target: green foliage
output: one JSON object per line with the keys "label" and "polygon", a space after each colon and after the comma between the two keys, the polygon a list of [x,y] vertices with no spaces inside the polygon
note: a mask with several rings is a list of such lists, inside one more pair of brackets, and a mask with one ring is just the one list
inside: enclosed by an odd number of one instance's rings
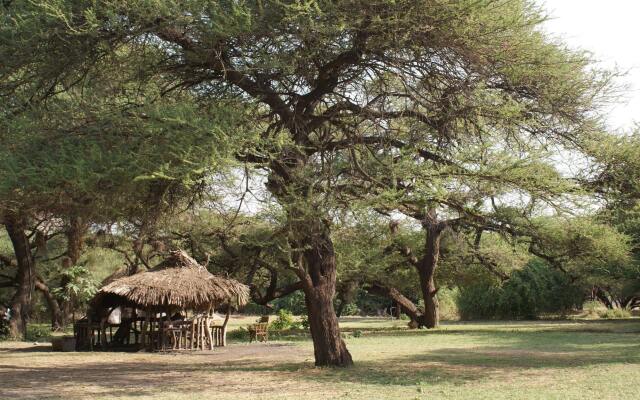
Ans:
{"label": "green foliage", "polygon": [[61,276],[67,278],[67,283],[65,287],[60,287],[52,289],[52,293],[62,300],[69,301],[73,300],[80,304],[86,304],[94,295],[98,289],[98,283],[91,275],[89,270],[85,266],[77,265],[69,268],[66,268],[61,271]]}
{"label": "green foliage", "polygon": [[27,328],[27,332],[24,340],[33,342],[44,341],[49,341],[51,337],[52,332],[51,331],[51,327],[45,324],[28,324]]}
{"label": "green foliage", "polygon": [[249,302],[249,303],[245,305],[242,309],[242,313],[246,314],[247,315],[260,315],[265,314],[265,306],[260,305],[253,302]]}
{"label": "green foliage", "polygon": [[355,316],[360,314],[361,312],[356,303],[347,303],[343,308],[342,312],[342,316]]}
{"label": "green foliage", "polygon": [[[361,314],[366,315],[376,315],[379,310],[387,307],[391,304],[389,300],[378,296],[372,295],[360,288],[357,293],[356,301],[355,303],[360,311]],[[415,281],[411,283],[415,286]]]}
{"label": "green foliage", "polygon": [[10,332],[9,327],[9,321],[3,316],[5,315],[0,315],[0,341],[5,339],[8,338]]}
{"label": "green foliage", "polygon": [[440,320],[451,321],[460,319],[458,307],[459,288],[449,288],[445,287],[438,290],[437,297],[439,305]]}
{"label": "green foliage", "polygon": [[601,313],[606,311],[606,307],[601,302],[594,300],[589,300],[584,303],[582,308],[585,314],[585,317],[590,318],[599,318]]}
{"label": "green foliage", "polygon": [[524,269],[513,272],[507,282],[502,285],[488,282],[461,287],[458,299],[458,308],[462,319],[486,319],[499,318],[534,319],[544,313],[564,313],[581,305],[584,295],[581,287],[571,282],[569,278],[563,273],[553,269],[546,264],[539,261],[532,261]]}
{"label": "green foliage", "polygon": [[289,311],[285,309],[281,309],[278,311],[278,315],[277,319],[270,324],[270,328],[277,331],[280,331],[292,329],[297,329],[300,327],[300,323],[296,321],[294,315]]}
{"label": "green foliage", "polygon": [[273,303],[275,309],[278,313],[282,312],[286,312],[291,313],[294,315],[303,315],[307,313],[304,293],[301,291],[297,291],[287,296],[274,300]]}
{"label": "green foliage", "polygon": [[[3,4],[0,9],[0,94],[2,98],[0,141],[5,145],[0,152],[0,207],[26,207],[37,212],[63,214],[79,208],[101,223],[130,217],[138,227],[156,219],[160,211],[175,210],[179,202],[191,206],[232,158],[267,171],[267,188],[278,202],[287,231],[300,249],[310,244],[320,232],[328,234],[337,209],[398,209],[413,217],[432,206],[444,208],[448,217],[483,218],[493,227],[507,228],[526,224],[534,206],[508,207],[501,204],[513,198],[530,198],[551,205],[564,203],[564,193],[579,194],[574,182],[565,178],[550,162],[549,148],[576,150],[598,128],[597,101],[606,94],[611,73],[595,69],[588,54],[571,50],[540,32],[544,15],[533,1],[342,0],[338,1],[101,1],[46,0]],[[341,281],[384,280],[416,299],[415,271],[396,255],[383,254],[390,242],[378,220],[349,224],[335,238]],[[564,261],[572,272],[591,268],[602,276],[621,265],[619,237],[597,228],[588,234],[543,232],[554,260],[572,250]],[[224,220],[218,232],[192,229],[178,242],[203,255],[214,254],[212,268],[246,267],[257,252],[244,250],[269,247],[272,261],[283,261],[277,245],[249,246],[267,242],[262,234],[238,236],[225,256],[209,238],[228,231]],[[503,302],[496,307],[506,314],[531,315],[550,307],[535,292],[559,283],[539,271],[513,273],[509,283],[499,288]],[[275,302],[278,309],[305,312],[299,294]],[[506,266],[510,259],[502,247],[490,253],[490,265]],[[398,243],[416,243],[416,231],[400,232]],[[371,298],[360,297],[359,308],[364,312],[377,306]],[[263,268],[254,275],[256,285],[268,282],[271,277]],[[340,293],[347,305],[357,293],[346,289]],[[449,268],[446,277],[460,277],[459,271]],[[470,296],[480,299],[487,295],[480,290]]]}
{"label": "green foliage", "polygon": [[309,320],[307,315],[302,315],[300,321],[300,325],[303,329],[308,330],[309,330]]}
{"label": "green foliage", "polygon": [[227,333],[228,338],[234,340],[241,341],[245,342],[250,340],[248,328],[244,327],[238,327],[237,329],[231,330]]}
{"label": "green foliage", "polygon": [[624,319],[629,318],[631,317],[631,313],[630,311],[626,309],[622,309],[618,308],[619,309],[608,309],[599,313],[599,317],[606,319]]}
{"label": "green foliage", "polygon": [[553,269],[543,262],[533,260],[523,270],[514,272],[508,281],[503,285],[499,303],[499,309],[503,316],[510,316],[518,318],[528,318],[532,319],[543,313],[550,313],[565,312],[581,305],[584,297],[581,287],[573,284],[566,274]]}
{"label": "green foliage", "polygon": [[[225,134],[221,115],[232,115],[228,110],[202,112],[186,105],[154,103],[119,115],[105,109],[105,99],[97,97],[88,99],[52,101],[49,109],[32,111],[3,121],[0,138],[6,145],[0,151],[0,174],[4,177],[0,183],[0,206],[7,207],[17,202],[35,209],[67,213],[72,208],[97,220],[109,220],[128,215],[144,215],[150,213],[143,207],[167,208],[199,187],[205,176],[210,175],[221,165],[231,142],[223,138]],[[72,119],[69,113],[70,107],[76,111]],[[57,151],[49,151],[52,145]]]}
{"label": "green foliage", "polygon": [[486,283],[473,284],[461,287],[458,299],[458,309],[461,319],[465,320],[482,319],[490,319],[498,317],[497,305],[501,294],[501,289],[494,284]]}
{"label": "green foliage", "polygon": [[576,218],[540,218],[535,221],[536,236],[531,248],[533,253],[551,262],[555,268],[561,268],[568,274],[577,278],[577,282],[585,287],[599,286],[608,288],[611,295],[616,298],[629,296],[640,292],[638,285],[640,277],[640,266],[632,259],[633,242],[631,237],[621,232],[614,226],[600,222],[597,218],[582,217]]}

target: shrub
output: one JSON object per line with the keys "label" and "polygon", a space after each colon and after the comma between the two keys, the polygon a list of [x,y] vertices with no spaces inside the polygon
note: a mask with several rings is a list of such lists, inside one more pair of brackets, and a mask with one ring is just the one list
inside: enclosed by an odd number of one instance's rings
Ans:
{"label": "shrub", "polygon": [[278,311],[278,317],[275,321],[271,323],[270,328],[277,330],[282,330],[295,329],[300,327],[300,323],[296,322],[293,314],[290,310],[282,309]]}
{"label": "shrub", "polygon": [[585,317],[595,318],[599,318],[601,313],[607,310],[603,304],[598,301],[592,300],[583,303],[583,310],[585,313]]}
{"label": "shrub", "polygon": [[608,310],[602,311],[598,314],[601,318],[608,319],[620,319],[629,318],[631,317],[631,313],[629,310],[625,309],[606,309]]}
{"label": "shrub", "polygon": [[30,341],[34,342],[39,341],[50,341],[52,332],[51,331],[51,327],[45,324],[29,324],[27,327],[27,333],[26,331],[25,341]]}
{"label": "shrub", "polygon": [[301,327],[306,330],[310,329],[309,328],[309,322],[308,317],[307,315],[303,315],[301,318],[300,323]]}
{"label": "shrub", "polygon": [[551,268],[544,263],[535,261],[529,263],[524,269],[515,271],[511,275],[509,280],[501,285],[495,282],[483,282],[461,287],[457,302],[460,315],[462,319],[487,319],[500,318],[533,319],[543,313],[563,313],[582,304],[583,298],[583,292],[580,287],[571,283],[567,276],[561,272]]}
{"label": "shrub", "polygon": [[228,338],[241,341],[248,341],[249,339],[249,334],[248,329],[243,327],[239,327],[239,328],[228,332],[227,335]]}
{"label": "shrub", "polygon": [[457,300],[458,312],[461,319],[465,320],[482,319],[490,319],[496,317],[497,303],[501,293],[501,288],[486,282],[460,287],[459,294]]}
{"label": "shrub", "polygon": [[360,288],[357,293],[355,303],[359,310],[361,315],[377,315],[378,310],[386,308],[390,305],[390,301],[386,298],[368,293],[365,289]]}
{"label": "shrub", "polygon": [[437,297],[439,305],[439,311],[441,320],[450,321],[459,319],[458,301],[459,291],[457,288],[452,289],[446,288],[442,288],[437,292]]}
{"label": "shrub", "polygon": [[284,297],[274,300],[273,304],[276,311],[283,309],[287,310],[296,315],[302,315],[307,314],[307,312],[304,293],[302,291],[298,291]]}
{"label": "shrub", "polygon": [[8,338],[9,334],[9,324],[7,319],[0,317],[0,340],[5,340]]}
{"label": "shrub", "polygon": [[583,298],[583,291],[577,286],[571,283],[566,274],[551,268],[544,263],[532,261],[524,269],[513,272],[510,278],[503,286],[503,292],[498,305],[500,316],[507,317],[535,319],[540,313],[563,313],[582,304]]}
{"label": "shrub", "polygon": [[344,306],[341,316],[353,316],[358,315],[360,314],[360,310],[357,305],[358,304],[353,303],[349,303]]}

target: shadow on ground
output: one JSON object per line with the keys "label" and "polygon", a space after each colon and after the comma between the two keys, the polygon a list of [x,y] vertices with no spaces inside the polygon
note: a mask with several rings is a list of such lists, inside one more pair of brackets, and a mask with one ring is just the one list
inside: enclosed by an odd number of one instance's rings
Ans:
{"label": "shadow on ground", "polygon": [[[469,330],[443,333],[451,335],[451,340],[461,343],[468,339],[475,345],[465,347],[437,346],[429,348],[430,333],[408,338],[416,343],[414,354],[397,354],[387,352],[379,357],[374,353],[368,353],[365,360],[356,360],[356,366],[348,369],[313,368],[311,347],[278,343],[243,345],[234,345],[218,351],[175,355],[112,353],[52,353],[43,346],[36,346],[25,349],[0,349],[0,398],[63,398],[73,400],[87,397],[89,393],[116,398],[124,396],[150,396],[165,392],[196,394],[213,386],[228,395],[253,393],[264,396],[303,387],[315,387],[319,391],[345,383],[376,385],[421,385],[462,384],[495,376],[514,375],[547,368],[575,368],[620,363],[640,365],[640,345],[635,334],[620,333],[612,334],[600,329],[594,332],[515,332],[503,331],[493,332]],[[399,338],[392,336],[386,339],[380,336],[380,346],[390,351]],[[357,348],[359,339],[352,339],[350,346]],[[375,344],[378,337],[371,337],[367,345]]]}

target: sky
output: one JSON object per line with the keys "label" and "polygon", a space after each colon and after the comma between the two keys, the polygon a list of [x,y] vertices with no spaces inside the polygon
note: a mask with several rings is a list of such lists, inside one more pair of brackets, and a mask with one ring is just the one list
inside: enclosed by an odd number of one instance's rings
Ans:
{"label": "sky", "polygon": [[640,0],[542,0],[543,5],[552,19],[546,22],[545,28],[550,34],[560,37],[571,47],[591,51],[596,59],[602,62],[605,67],[615,67],[628,74],[618,83],[626,86],[623,100],[608,111],[607,123],[613,130],[630,130],[634,125],[634,121],[640,121]]}

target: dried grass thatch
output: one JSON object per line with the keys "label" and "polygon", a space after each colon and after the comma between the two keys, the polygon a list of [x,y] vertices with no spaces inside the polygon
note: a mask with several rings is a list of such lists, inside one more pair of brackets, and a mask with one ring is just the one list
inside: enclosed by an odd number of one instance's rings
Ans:
{"label": "dried grass thatch", "polygon": [[183,251],[179,250],[171,252],[168,258],[159,265],[148,271],[114,280],[100,289],[96,297],[96,303],[100,303],[110,297],[112,304],[114,295],[120,298],[125,302],[145,308],[150,307],[175,307],[183,309],[203,309],[222,303],[232,303],[243,305],[249,301],[249,288],[240,282],[211,274]]}

